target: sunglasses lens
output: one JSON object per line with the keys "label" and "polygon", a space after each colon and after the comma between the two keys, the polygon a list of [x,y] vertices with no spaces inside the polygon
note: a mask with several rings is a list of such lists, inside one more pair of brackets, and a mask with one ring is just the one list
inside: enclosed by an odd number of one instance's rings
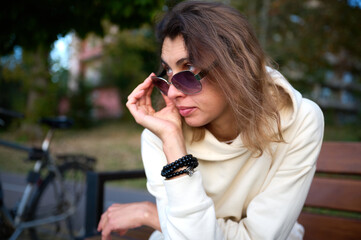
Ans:
{"label": "sunglasses lens", "polygon": [[167,82],[161,78],[157,77],[151,77],[154,85],[165,95],[167,95],[169,88],[169,86]]}
{"label": "sunglasses lens", "polygon": [[183,71],[185,72],[180,72],[174,75],[172,79],[172,83],[175,87],[183,92],[183,93],[188,94],[194,94],[200,92],[202,88],[200,81],[197,80],[192,72],[188,71]]}

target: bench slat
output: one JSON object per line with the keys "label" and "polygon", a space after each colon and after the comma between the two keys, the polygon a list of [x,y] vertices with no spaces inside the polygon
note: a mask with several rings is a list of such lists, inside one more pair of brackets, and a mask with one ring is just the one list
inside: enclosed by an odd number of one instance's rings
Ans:
{"label": "bench slat", "polygon": [[298,221],[303,225],[305,229],[305,233],[304,240],[324,239],[331,240],[359,240],[361,235],[361,220],[326,216],[302,212]]}
{"label": "bench slat", "polygon": [[125,235],[128,237],[127,239],[147,240],[148,240],[150,236],[155,230],[151,228],[146,226],[143,226],[138,228],[128,230],[127,234]]}
{"label": "bench slat", "polygon": [[[151,228],[146,226],[144,226],[137,228],[128,230],[128,231],[124,236],[120,236],[114,233],[113,235],[112,233],[112,240],[148,240],[151,234],[151,233],[155,230]],[[101,240],[101,236],[100,235],[90,237],[84,239],[86,240]]]}
{"label": "bench slat", "polygon": [[361,212],[361,181],[354,180],[350,179],[339,179],[325,178],[315,177],[313,181],[308,195],[306,201],[305,206],[314,207],[323,207],[338,210],[352,211]]}
{"label": "bench slat", "polygon": [[321,150],[318,160],[317,165],[317,171],[323,172],[361,175],[361,142],[323,142]]}

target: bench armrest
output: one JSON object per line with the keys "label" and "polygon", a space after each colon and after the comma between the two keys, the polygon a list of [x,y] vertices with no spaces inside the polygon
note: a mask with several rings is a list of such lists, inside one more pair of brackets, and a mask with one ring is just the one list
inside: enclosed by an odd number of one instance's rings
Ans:
{"label": "bench armrest", "polygon": [[145,174],[144,170],[134,170],[130,171],[99,172],[89,171],[87,173],[86,197],[85,218],[85,233],[84,237],[88,237],[93,236],[98,234],[97,230],[97,226],[103,211],[104,199],[104,186],[107,181],[119,180],[132,179],[145,178]]}

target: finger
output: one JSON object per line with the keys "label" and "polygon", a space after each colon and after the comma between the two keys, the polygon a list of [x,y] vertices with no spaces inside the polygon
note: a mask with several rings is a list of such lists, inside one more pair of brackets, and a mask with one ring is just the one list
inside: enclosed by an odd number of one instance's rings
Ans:
{"label": "finger", "polygon": [[118,209],[126,204],[113,203],[113,204],[107,209],[111,211],[117,209]]}
{"label": "finger", "polygon": [[[140,99],[139,104],[142,105],[148,105],[150,100],[150,97],[152,93],[153,89],[153,81],[151,80],[151,76],[155,75],[152,73],[145,81],[146,86],[148,86],[145,90],[145,95],[141,98]],[[149,83],[149,86],[148,85]]]}
{"label": "finger", "polygon": [[137,104],[140,97],[141,98],[144,93],[144,90],[142,90],[140,91],[131,98],[130,98],[126,104],[127,107],[133,116],[136,117],[137,114],[138,116],[138,108]]}
{"label": "finger", "polygon": [[130,102],[132,104],[138,103],[139,100],[144,96],[145,92],[145,90],[139,90],[138,92],[133,94],[128,100],[128,102]]}
{"label": "finger", "polygon": [[101,236],[102,234],[102,240],[111,240],[111,229],[109,227],[105,227],[104,230],[103,229]]}
{"label": "finger", "polygon": [[104,236],[102,234],[101,239],[102,240],[111,240],[112,239],[111,236],[112,235]]}
{"label": "finger", "polygon": [[151,95],[154,88],[154,85],[151,85],[151,86],[146,93],[145,99],[146,99],[145,105],[149,107],[153,108],[152,106]]}
{"label": "finger", "polygon": [[97,230],[100,231],[101,231],[103,227],[105,222],[106,222],[106,215],[107,214],[103,213],[100,220],[98,224]]}

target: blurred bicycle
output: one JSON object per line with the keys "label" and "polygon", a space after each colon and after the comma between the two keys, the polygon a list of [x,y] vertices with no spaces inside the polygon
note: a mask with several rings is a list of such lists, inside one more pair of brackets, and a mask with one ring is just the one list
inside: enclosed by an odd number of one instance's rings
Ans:
{"label": "blurred bicycle", "polygon": [[[0,239],[16,240],[26,230],[32,240],[43,239],[52,239],[56,238],[77,239],[82,238],[84,231],[83,227],[78,218],[80,215],[84,216],[84,202],[86,183],[86,172],[93,170],[96,162],[94,158],[87,156],[74,154],[52,155],[49,148],[53,135],[55,130],[68,128],[72,126],[73,122],[69,119],[65,117],[57,117],[53,118],[41,118],[40,123],[48,126],[49,128],[40,148],[27,146],[12,142],[0,139],[0,147],[10,148],[16,151],[24,151],[28,153],[27,160],[35,162],[32,170],[28,173],[26,186],[19,203],[11,208],[5,206],[1,180],[0,181]],[[2,115],[13,117],[24,117],[19,113],[0,108],[0,124],[5,122],[1,119]]]}

